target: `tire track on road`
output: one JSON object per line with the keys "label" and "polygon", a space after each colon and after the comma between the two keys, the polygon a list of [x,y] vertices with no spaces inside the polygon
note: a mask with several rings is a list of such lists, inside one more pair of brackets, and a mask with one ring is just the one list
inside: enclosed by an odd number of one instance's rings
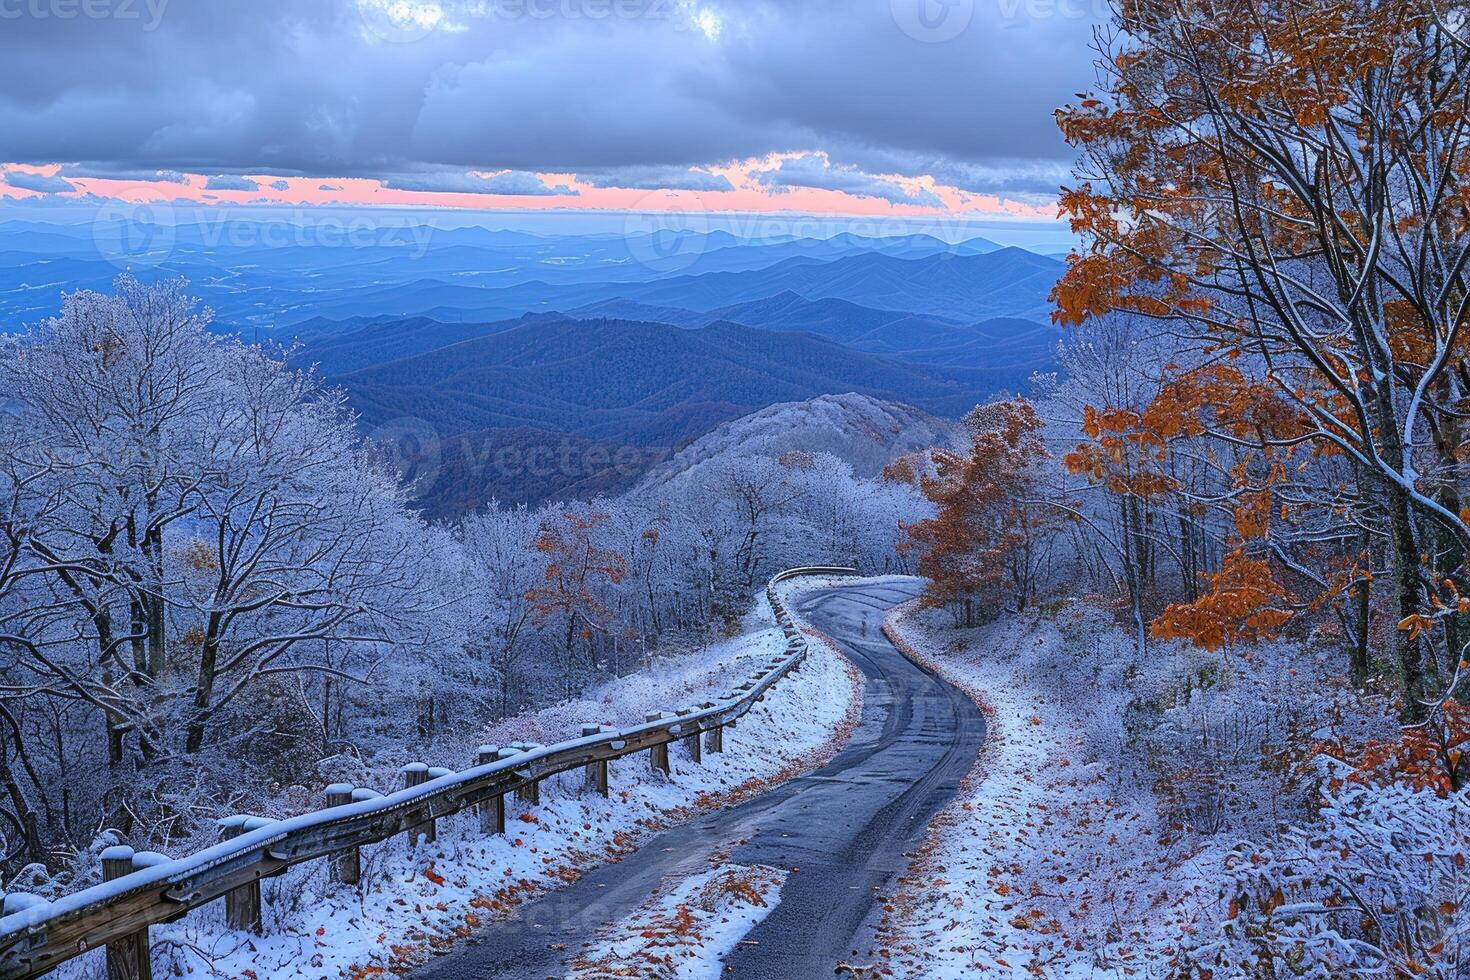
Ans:
{"label": "tire track on road", "polygon": [[848,745],[820,770],[795,778],[758,797],[656,835],[625,860],[596,869],[573,884],[526,905],[514,918],[488,925],[475,942],[417,973],[422,980],[536,980],[567,975],[563,962],[604,923],[618,920],[644,904],[666,878],[704,869],[716,852],[728,850],[728,861],[792,869],[777,906],[725,961],[734,978],[795,980],[831,974],[837,961],[866,953],[877,917],[877,897],[903,868],[931,818],[955,795],[985,739],[984,717],[962,692],[905,657],[880,631],[885,611],[916,594],[918,583],[860,583],[805,592],[795,603],[803,619],[832,638],[864,675],[863,716]]}

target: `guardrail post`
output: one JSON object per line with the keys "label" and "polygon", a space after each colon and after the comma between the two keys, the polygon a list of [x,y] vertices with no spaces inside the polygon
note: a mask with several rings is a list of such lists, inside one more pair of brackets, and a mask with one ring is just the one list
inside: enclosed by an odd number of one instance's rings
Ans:
{"label": "guardrail post", "polygon": [[[149,957],[149,929],[145,926],[135,932],[106,945],[106,964],[108,980],[152,980],[151,963]],[[133,871],[134,849],[123,845],[106,848],[101,855],[103,881],[110,881],[123,876]]]}
{"label": "guardrail post", "polygon": [[[260,883],[258,879],[229,890],[225,896],[225,919],[227,927],[234,930],[251,932],[259,935],[263,933],[262,918],[262,905]],[[247,815],[235,815],[217,821],[219,839],[223,841],[236,838],[246,831],[246,822],[253,819]]]}
{"label": "guardrail post", "polygon": [[[723,725],[716,725],[703,734],[704,743],[703,750],[712,753],[723,753]],[[700,706],[704,709],[714,708],[713,702],[707,702]]]}
{"label": "guardrail post", "polygon": [[[671,770],[667,742],[650,747],[650,765],[652,770],[660,771],[666,775],[670,774]],[[646,715],[646,722],[654,722],[662,720],[664,716],[662,712],[651,712]]]}
{"label": "guardrail post", "polygon": [[[489,834],[503,834],[505,830],[504,799],[503,795],[498,795],[479,804],[478,809],[481,832]],[[502,757],[500,748],[493,745],[482,745],[477,748],[476,765],[483,766],[494,762]]]}
{"label": "guardrail post", "polygon": [[[530,806],[536,806],[540,804],[540,779],[533,779],[532,781],[515,791],[516,798]],[[511,754],[519,754],[543,747],[537,743],[517,742],[511,745]]]}
{"label": "guardrail post", "polygon": [[[360,850],[357,845],[352,845],[329,857],[329,879],[335,883],[347,885],[356,885],[360,882],[361,871]],[[353,801],[355,788],[351,784],[337,783],[326,787],[324,791],[324,802],[326,809],[349,804]]]}
{"label": "guardrail post", "polygon": [[[522,750],[514,746],[521,743],[515,743],[510,746],[504,747],[499,750],[499,756],[501,760],[512,758],[521,754]],[[526,800],[525,793],[521,790],[516,790],[513,795],[518,800]],[[502,806],[504,805],[504,795],[501,796]]]}
{"label": "guardrail post", "polygon": [[[416,846],[421,835],[426,842],[434,842],[438,836],[435,820],[421,811],[414,816],[424,815],[426,818],[410,826],[409,830],[410,846]],[[410,788],[424,784],[429,780],[429,768],[424,762],[406,764],[401,770],[405,788]]]}
{"label": "guardrail post", "polygon": [[[600,759],[589,763],[585,768],[585,785],[604,797],[609,797],[609,765],[607,759]],[[601,725],[583,725],[580,732],[584,738],[602,733]]]}
{"label": "guardrail post", "polygon": [[[696,731],[682,739],[693,762],[702,764],[702,752],[701,733]],[[681,718],[695,713],[696,708],[684,708],[676,712]]]}
{"label": "guardrail post", "polygon": [[[176,922],[207,899],[224,898],[226,920],[232,929],[262,933],[261,877],[280,874],[297,861],[323,855],[320,848],[303,851],[266,845],[240,849],[237,842],[220,851],[238,850],[227,868],[190,860],[190,870],[204,883],[196,890],[160,894],[151,886],[109,893],[80,909],[46,911],[51,904],[34,895],[0,893],[0,914],[27,914],[26,937],[5,936],[13,944],[23,940],[50,968],[87,950],[72,932],[75,914],[105,922],[107,980],[151,980],[150,926]],[[481,766],[520,755],[520,765],[508,760],[505,772],[486,777],[479,785],[496,787],[478,801],[481,829],[504,832],[507,783],[525,783],[513,792],[532,805],[540,803],[540,783],[582,758],[587,784],[607,796],[610,761],[630,751],[630,743],[648,751],[651,769],[671,776],[670,743],[682,740],[691,758],[700,763],[704,752],[722,752],[725,728],[734,729],[753,699],[763,700],[776,677],[799,669],[810,652],[810,642],[778,595],[775,584],[805,574],[853,574],[851,569],[824,566],[788,570],[772,578],[766,594],[786,640],[780,656],[770,657],[762,670],[719,699],[719,713],[704,721],[705,731],[689,717],[715,707],[712,703],[679,711],[677,720],[659,712],[647,715],[648,727],[632,738],[616,732],[598,738],[599,726],[582,726],[583,738],[598,745],[593,749],[568,743],[546,750],[532,743],[514,743],[513,747],[481,746],[476,756]],[[403,811],[395,807],[387,811],[391,826],[401,826],[414,842],[437,839],[436,815],[448,817],[468,805],[463,787],[446,787],[442,792],[422,796]],[[170,862],[165,856],[117,845],[100,854],[104,882],[124,882],[128,874]],[[363,887],[360,846],[342,845],[338,821],[328,821],[336,850],[327,854],[332,881]],[[336,783],[325,790],[324,806],[333,808],[382,796],[375,791]],[[219,822],[220,838],[229,841],[275,822],[259,817],[232,817]],[[415,762],[403,768],[403,784],[409,791],[453,772]],[[44,932],[53,915],[62,922],[61,931],[47,938]],[[370,832],[374,839],[384,828],[376,821],[363,821],[374,824]]]}

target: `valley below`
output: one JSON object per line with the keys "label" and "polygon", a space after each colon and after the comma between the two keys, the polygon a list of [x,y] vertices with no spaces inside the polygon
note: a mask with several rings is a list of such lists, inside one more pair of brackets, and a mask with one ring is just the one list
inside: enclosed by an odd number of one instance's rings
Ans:
{"label": "valley below", "polygon": [[[214,313],[214,329],[276,345],[297,365],[342,388],[361,428],[413,483],[418,501],[431,518],[457,517],[491,504],[532,504],[623,492],[719,426],[765,409],[827,395],[851,395],[911,407],[939,420],[955,420],[992,393],[1024,390],[1032,374],[1054,370],[1059,330],[1049,324],[1048,292],[1063,266],[1057,259],[977,238],[953,244],[926,236],[739,239],[730,234],[657,231],[638,236],[554,236],[470,228],[443,229],[385,218],[374,234],[339,240],[309,226],[291,234],[290,261],[273,242],[284,231],[267,216],[191,223],[186,214],[168,215],[168,223],[86,226],[0,224],[0,317],[32,324],[56,309],[57,288],[37,288],[36,276],[65,275],[68,287],[106,288],[122,267],[149,281],[181,276]],[[158,251],[115,254],[123,236],[157,244]]]}

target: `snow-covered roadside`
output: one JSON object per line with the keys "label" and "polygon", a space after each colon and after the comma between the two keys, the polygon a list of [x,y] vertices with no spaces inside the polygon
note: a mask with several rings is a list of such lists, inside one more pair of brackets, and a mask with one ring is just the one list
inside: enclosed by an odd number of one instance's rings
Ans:
{"label": "snow-covered roadside", "polygon": [[1120,680],[1099,665],[1124,663],[1130,658],[1102,648],[1126,641],[1096,609],[1068,602],[1053,614],[1008,618],[985,629],[958,634],[943,628],[938,615],[908,603],[891,611],[884,629],[908,654],[968,692],[986,713],[990,733],[977,765],[957,799],[932,822],[923,845],[890,897],[879,935],[879,968],[894,976],[943,980],[976,975],[1061,978],[1164,977],[1172,975],[1178,937],[1214,927],[1219,899],[1209,870],[1219,868],[1226,843],[1191,844],[1159,834],[1158,797],[1115,764],[1120,739],[1116,700],[1104,692]]}
{"label": "snow-covered roadside", "polygon": [[786,580],[776,584],[775,589],[782,603],[794,611],[801,596],[808,593],[845,585],[863,585],[914,584],[922,581],[912,576],[904,575],[887,575],[866,577],[838,576],[823,576],[811,575]]}
{"label": "snow-covered roadside", "polygon": [[575,963],[573,978],[637,977],[641,980],[715,980],[722,972],[721,960],[774,908],[789,872],[765,866],[720,865],[710,870],[681,879],[634,914],[608,928]]}
{"label": "snow-covered roadside", "polygon": [[[750,797],[781,781],[822,765],[844,742],[861,711],[859,674],[827,645],[815,642],[803,668],[782,681],[725,738],[726,751],[695,763],[681,746],[672,749],[673,779],[652,771],[646,758],[636,757],[611,764],[612,798],[582,793],[580,773],[568,773],[545,781],[539,807],[507,799],[507,834],[481,835],[476,814],[466,813],[440,822],[438,841],[410,849],[402,837],[362,850],[363,889],[332,886],[325,862],[311,862],[263,884],[267,935],[258,937],[224,929],[221,902],[151,932],[157,974],[247,978],[302,977],[366,977],[401,971],[468,936],[485,921],[513,913],[524,901],[578,878],[585,870],[628,853],[652,833],[717,807]],[[500,723],[482,735],[503,740],[527,736],[550,742],[574,732],[572,721],[617,724],[641,720],[645,710],[675,708],[727,690],[730,678],[742,676],[785,646],[780,630],[765,627],[658,670],[614,681],[591,697]],[[102,976],[100,950],[67,964],[59,977]]]}

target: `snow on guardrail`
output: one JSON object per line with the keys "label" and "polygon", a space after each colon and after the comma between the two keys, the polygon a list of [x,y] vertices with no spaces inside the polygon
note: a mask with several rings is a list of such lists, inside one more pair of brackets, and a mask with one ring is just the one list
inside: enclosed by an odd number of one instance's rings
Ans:
{"label": "snow on guardrail", "polygon": [[119,846],[102,854],[104,882],[51,902],[32,894],[0,894],[0,977],[15,980],[36,977],[85,952],[106,945],[108,980],[136,980],[150,976],[148,929],[223,897],[227,922],[234,928],[260,928],[260,881],[310,859],[330,859],[334,881],[356,883],[359,848],[401,833],[434,837],[436,820],[475,807],[487,832],[504,832],[504,797],[511,793],[535,799],[542,779],[585,766],[591,786],[608,795],[607,762],[648,750],[656,766],[673,741],[705,739],[711,751],[723,751],[723,729],[751,709],[770,687],[803,661],[808,643],[774,588],[781,582],[803,575],[851,575],[855,568],[816,566],[784,570],[769,581],[765,595],[788,642],[782,654],[718,700],[677,712],[650,714],[646,723],[610,730],[588,725],[580,736],[548,746],[518,743],[507,748],[480,747],[476,765],[463,771],[417,766],[404,767],[405,788],[385,795],[339,783],[327,788],[328,808],[280,820],[241,815],[220,820],[221,843],[176,859]]}

